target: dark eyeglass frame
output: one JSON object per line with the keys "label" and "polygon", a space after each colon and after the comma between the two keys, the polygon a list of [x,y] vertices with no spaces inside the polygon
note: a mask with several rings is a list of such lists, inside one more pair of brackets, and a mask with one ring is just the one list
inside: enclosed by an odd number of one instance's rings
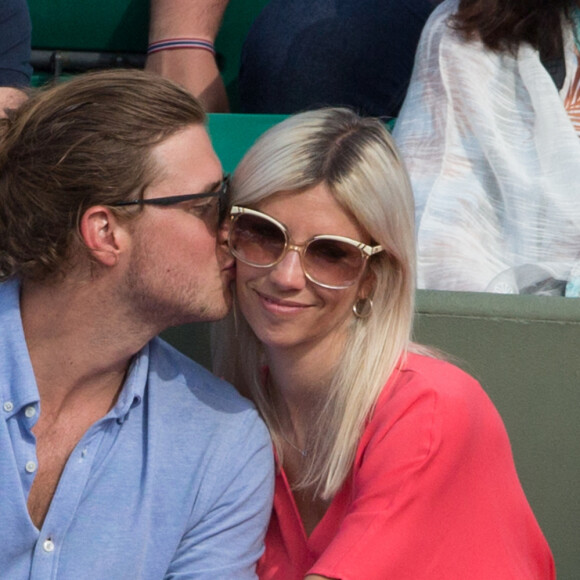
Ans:
{"label": "dark eyeglass frame", "polygon": [[308,280],[317,285],[329,289],[344,289],[350,287],[355,283],[356,279],[346,284],[340,285],[332,285],[320,282],[313,278],[308,272],[304,265],[304,255],[309,245],[313,242],[319,240],[326,240],[342,242],[353,246],[359,250],[363,258],[362,272],[368,258],[385,250],[381,245],[372,246],[348,237],[326,234],[318,235],[314,236],[302,244],[297,244],[293,243],[289,234],[287,227],[282,223],[265,213],[246,207],[233,205],[230,209],[230,224],[233,225],[237,218],[245,214],[259,217],[273,224],[279,228],[284,235],[285,245],[279,257],[273,262],[266,264],[257,264],[246,260],[235,251],[230,243],[231,226],[228,235],[228,245],[233,256],[245,263],[253,267],[262,268],[272,268],[282,261],[289,251],[293,250],[298,252],[304,274]]}
{"label": "dark eyeglass frame", "polygon": [[230,179],[230,175],[225,175],[216,191],[200,193],[170,196],[155,198],[131,200],[116,202],[109,205],[112,207],[116,207],[139,206],[148,205],[165,207],[174,205],[188,201],[198,199],[218,197],[219,217],[220,224],[226,216],[227,207],[229,206],[228,193]]}

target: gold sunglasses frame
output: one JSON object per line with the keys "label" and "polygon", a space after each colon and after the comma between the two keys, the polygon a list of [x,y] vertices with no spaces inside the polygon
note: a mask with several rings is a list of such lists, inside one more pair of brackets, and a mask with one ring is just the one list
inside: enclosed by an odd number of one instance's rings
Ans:
{"label": "gold sunglasses frame", "polygon": [[237,217],[245,214],[259,217],[275,225],[284,233],[285,243],[284,249],[278,259],[272,263],[268,264],[256,264],[246,261],[235,253],[230,242],[230,234],[228,231],[228,246],[233,256],[245,263],[253,267],[262,268],[272,268],[282,261],[290,250],[294,250],[299,254],[303,272],[307,279],[313,283],[328,289],[344,289],[353,285],[356,280],[344,285],[329,285],[313,279],[304,266],[304,255],[309,244],[317,240],[327,240],[343,242],[355,247],[360,251],[364,261],[360,272],[364,271],[364,266],[369,257],[383,251],[382,245],[372,246],[350,238],[342,236],[327,234],[323,234],[314,236],[302,244],[296,244],[292,242],[288,229],[283,223],[264,213],[247,207],[234,205],[230,210],[230,222],[233,223]]}

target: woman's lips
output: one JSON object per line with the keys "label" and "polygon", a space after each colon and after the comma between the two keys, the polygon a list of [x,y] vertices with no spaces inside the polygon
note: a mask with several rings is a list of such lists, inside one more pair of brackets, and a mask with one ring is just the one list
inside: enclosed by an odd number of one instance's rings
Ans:
{"label": "woman's lips", "polygon": [[267,295],[255,290],[256,293],[259,298],[262,305],[267,311],[279,314],[289,313],[288,314],[301,312],[310,307],[310,305],[290,300],[278,298],[273,296]]}

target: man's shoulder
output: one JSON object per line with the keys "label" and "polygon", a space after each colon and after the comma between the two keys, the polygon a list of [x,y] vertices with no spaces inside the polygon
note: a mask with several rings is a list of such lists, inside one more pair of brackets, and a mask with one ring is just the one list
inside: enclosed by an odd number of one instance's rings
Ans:
{"label": "man's shoulder", "polygon": [[212,457],[212,464],[220,466],[237,462],[245,462],[251,454],[261,449],[269,449],[271,444],[267,429],[252,402],[240,395],[235,388],[177,350],[161,339],[155,338],[150,342],[147,384],[144,395],[143,407],[149,436],[158,442],[158,449],[164,449],[168,457],[162,458],[163,462],[175,457],[195,464],[204,457]]}
{"label": "man's shoulder", "polygon": [[254,409],[253,403],[240,395],[232,385],[216,376],[200,364],[191,359],[163,340],[157,337],[150,342],[149,376],[148,381],[149,388],[153,393],[160,392],[164,397],[183,404],[207,406],[217,412],[236,413]]}

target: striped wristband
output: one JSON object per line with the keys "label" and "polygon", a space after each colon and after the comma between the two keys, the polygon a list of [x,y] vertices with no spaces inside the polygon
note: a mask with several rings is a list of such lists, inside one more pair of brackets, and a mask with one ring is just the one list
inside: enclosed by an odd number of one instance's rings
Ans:
{"label": "striped wristband", "polygon": [[148,55],[165,50],[182,49],[199,49],[208,51],[215,55],[216,53],[215,48],[212,42],[198,38],[173,38],[169,39],[163,39],[149,44],[147,52]]}

